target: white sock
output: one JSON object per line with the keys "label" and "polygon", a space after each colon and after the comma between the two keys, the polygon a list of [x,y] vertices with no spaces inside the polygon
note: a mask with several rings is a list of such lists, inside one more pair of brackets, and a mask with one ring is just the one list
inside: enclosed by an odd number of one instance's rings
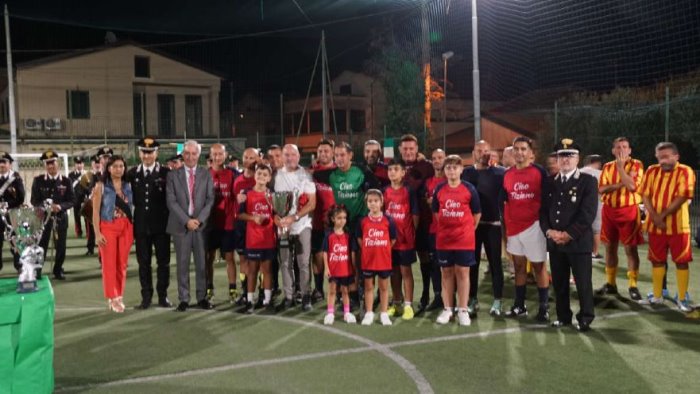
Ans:
{"label": "white sock", "polygon": [[251,303],[254,301],[255,292],[248,292],[247,295],[247,301]]}
{"label": "white sock", "polygon": [[268,304],[269,304],[271,299],[272,291],[271,289],[264,289],[264,297],[263,304],[267,305]]}
{"label": "white sock", "polygon": [[405,307],[408,307],[412,306],[412,302],[408,301],[405,301],[404,304]]}

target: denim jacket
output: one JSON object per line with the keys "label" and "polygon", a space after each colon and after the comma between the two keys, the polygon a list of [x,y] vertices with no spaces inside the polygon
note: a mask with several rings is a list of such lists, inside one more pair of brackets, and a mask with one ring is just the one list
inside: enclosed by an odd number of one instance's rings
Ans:
{"label": "denim jacket", "polygon": [[[114,215],[116,203],[116,190],[111,182],[105,182],[100,210],[100,219],[103,221],[112,222],[114,219]],[[131,188],[129,182],[122,182],[122,191],[128,202],[129,206],[133,213],[133,197]]]}

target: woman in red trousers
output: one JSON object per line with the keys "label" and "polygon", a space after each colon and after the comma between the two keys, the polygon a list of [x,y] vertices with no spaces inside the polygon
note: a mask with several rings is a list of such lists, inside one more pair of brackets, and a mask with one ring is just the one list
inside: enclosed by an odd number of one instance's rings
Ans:
{"label": "woman in red trousers", "polygon": [[119,313],[124,312],[125,306],[123,302],[123,297],[128,259],[133,240],[133,228],[132,221],[133,197],[130,185],[124,180],[125,170],[125,160],[119,155],[111,157],[108,161],[101,180],[95,186],[92,197],[93,207],[93,219],[96,243],[99,247],[102,264],[103,288],[105,297],[108,301],[109,310]]}

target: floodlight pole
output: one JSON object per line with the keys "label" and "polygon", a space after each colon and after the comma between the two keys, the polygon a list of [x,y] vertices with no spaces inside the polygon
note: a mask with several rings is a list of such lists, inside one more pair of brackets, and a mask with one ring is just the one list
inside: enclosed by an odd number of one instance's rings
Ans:
{"label": "floodlight pole", "polygon": [[[17,127],[15,109],[15,95],[13,75],[11,46],[9,22],[9,13],[7,4],[4,5],[4,16],[6,40],[7,77],[8,81],[8,110],[10,119],[11,153],[13,155],[17,154]],[[16,171],[18,168],[18,163],[14,161],[13,167]]]}
{"label": "floodlight pole", "polygon": [[443,99],[442,134],[443,150],[446,151],[446,124],[447,102],[447,65],[448,61],[454,54],[451,50],[442,54],[442,58],[444,62],[444,66],[443,69],[444,73],[443,86]]}
{"label": "floodlight pole", "polygon": [[328,118],[327,91],[326,80],[327,82],[326,70],[327,66],[326,64],[327,60],[326,55],[325,36],[325,32],[326,31],[322,30],[321,46],[322,76],[322,116],[323,124],[322,131],[324,140],[327,136],[328,128]]}
{"label": "floodlight pole", "polygon": [[472,46],[473,68],[473,90],[474,112],[474,142],[482,140],[481,133],[481,124],[480,101],[479,69],[478,52],[478,39],[477,16],[477,0],[472,0]]}

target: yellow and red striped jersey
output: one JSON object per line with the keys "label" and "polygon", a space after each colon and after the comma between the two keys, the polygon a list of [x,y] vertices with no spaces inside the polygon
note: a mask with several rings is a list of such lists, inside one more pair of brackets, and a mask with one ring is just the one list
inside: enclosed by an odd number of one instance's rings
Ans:
{"label": "yellow and red striped jersey", "polygon": [[644,227],[649,233],[670,235],[690,233],[689,200],[693,198],[695,183],[695,175],[693,169],[678,162],[672,171],[663,171],[658,164],[650,166],[647,170],[643,180],[640,192],[645,197],[649,197],[652,203],[652,207],[644,207],[648,210],[652,209],[657,212],[661,212],[669,206],[675,198],[682,197],[687,198],[679,210],[665,218],[666,229],[662,230],[656,227],[651,219],[647,218]]}
{"label": "yellow and red striped jersey", "polygon": [[[636,159],[630,158],[624,165],[625,172],[631,176],[635,183],[637,191],[633,192],[624,187],[614,191],[602,194],[602,203],[613,208],[619,208],[641,204],[641,198],[639,191],[644,173],[644,167],[642,162]],[[603,166],[601,175],[599,181],[599,188],[604,186],[616,184],[621,182],[620,174],[618,172],[615,160],[607,163]]]}

